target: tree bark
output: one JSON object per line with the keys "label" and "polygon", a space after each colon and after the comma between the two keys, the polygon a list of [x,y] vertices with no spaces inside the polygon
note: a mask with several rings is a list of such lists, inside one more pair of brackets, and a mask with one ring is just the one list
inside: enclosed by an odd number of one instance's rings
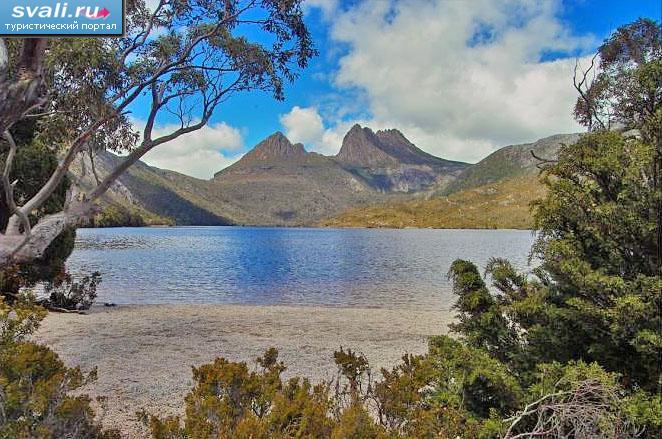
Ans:
{"label": "tree bark", "polygon": [[48,215],[40,219],[38,223],[32,228],[26,242],[23,245],[23,240],[27,239],[24,234],[12,235],[0,234],[0,266],[4,266],[12,263],[20,263],[27,262],[40,258],[53,240],[68,227],[76,226],[81,223],[93,209],[93,203],[85,203],[55,214]]}
{"label": "tree bark", "polygon": [[[41,87],[43,82],[42,71],[43,61],[48,40],[44,38],[24,39],[18,69],[14,77],[8,74],[8,62],[4,59],[0,59],[0,133],[4,133],[29,110],[41,104],[42,93]],[[0,58],[6,58],[7,50],[3,40],[0,50]]]}

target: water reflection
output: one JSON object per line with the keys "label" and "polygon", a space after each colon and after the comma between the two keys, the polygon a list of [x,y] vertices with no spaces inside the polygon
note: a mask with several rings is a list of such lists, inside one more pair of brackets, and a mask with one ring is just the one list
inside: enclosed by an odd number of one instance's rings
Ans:
{"label": "water reflection", "polygon": [[79,229],[75,250],[68,263],[72,272],[102,271],[104,279],[99,291],[99,300],[120,303],[232,303],[287,304],[424,309],[448,309],[453,299],[446,273],[452,261],[457,258],[470,259],[482,266],[493,256],[507,257],[520,269],[525,269],[532,236],[529,231],[455,230],[298,229],[222,227],[183,227],[175,228]]}

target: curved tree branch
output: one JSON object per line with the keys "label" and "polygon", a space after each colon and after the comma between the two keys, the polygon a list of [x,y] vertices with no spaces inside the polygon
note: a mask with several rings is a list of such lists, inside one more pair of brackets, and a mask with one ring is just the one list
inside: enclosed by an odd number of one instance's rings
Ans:
{"label": "curved tree branch", "polygon": [[[9,131],[5,131],[3,136],[9,145],[9,149],[2,175],[2,183],[4,190],[5,201],[10,213],[10,217],[16,215],[20,220],[23,226],[24,231],[23,233],[24,237],[23,241],[19,244],[9,256],[11,258],[26,245],[30,237],[31,231],[31,226],[28,216],[21,211],[17,206],[14,199],[14,183],[10,182],[10,175],[14,159],[18,149],[13,137]],[[5,235],[17,235],[20,233],[18,229],[14,230],[8,226]]]}

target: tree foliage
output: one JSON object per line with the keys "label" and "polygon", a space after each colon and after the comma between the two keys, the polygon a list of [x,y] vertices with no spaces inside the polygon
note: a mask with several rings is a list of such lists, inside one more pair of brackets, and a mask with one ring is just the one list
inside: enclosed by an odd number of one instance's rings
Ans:
{"label": "tree foliage", "polygon": [[[100,280],[100,274],[95,273],[90,276],[85,276],[79,281],[74,281],[73,277],[66,271],[65,262],[73,250],[76,235],[73,227],[67,227],[49,245],[41,257],[24,263],[17,263],[0,269],[0,294],[8,301],[14,300],[21,288],[32,288],[38,283],[43,283],[48,297],[39,300],[45,306],[71,310],[89,307],[96,296],[96,287]],[[12,129],[14,141],[19,145],[10,177],[14,181],[13,194],[20,200],[25,200],[34,196],[47,181],[58,165],[57,154],[41,142],[36,119],[26,119],[14,125]],[[44,216],[58,212],[64,208],[68,191],[72,184],[69,177],[65,177],[48,201],[38,210],[33,212],[28,218],[32,227]],[[0,197],[0,229],[7,226],[10,216],[6,200]],[[6,158],[8,151],[0,149],[0,157]],[[0,143],[0,148],[8,146]]]}
{"label": "tree foliage", "polygon": [[662,197],[660,184],[662,115],[662,77],[659,26],[643,19],[619,29],[599,50],[601,71],[582,93],[576,107],[577,118],[591,129],[577,143],[562,147],[557,161],[545,168],[542,179],[548,190],[546,197],[533,205],[537,236],[531,255],[540,263],[531,276],[517,272],[507,260],[491,259],[485,273],[493,282],[490,290],[475,266],[468,261],[456,261],[449,271],[458,297],[459,324],[452,326],[466,344],[482,350],[505,365],[522,386],[529,387],[532,401],[520,414],[508,437],[534,437],[542,433],[578,437],[626,437],[637,435],[656,437],[662,432],[662,417],[659,413],[662,378],[660,363],[662,356],[662,264],[660,244]]}
{"label": "tree foliage", "polygon": [[[129,167],[154,148],[205,126],[219,106],[235,93],[252,90],[270,92],[276,100],[284,98],[284,85],[295,79],[299,70],[306,67],[309,59],[316,54],[311,37],[304,23],[300,0],[159,0],[148,5],[142,0],[133,0],[127,3],[126,36],[118,39],[25,39],[6,42],[0,38],[0,53],[9,53],[9,61],[0,65],[0,130],[9,146],[2,177],[3,196],[11,216],[0,237],[0,265],[34,260],[42,255],[47,247],[64,228],[78,225],[90,216],[95,203]],[[14,142],[11,128],[24,118],[38,118],[39,141],[61,156],[59,164],[35,195],[22,200],[13,192],[9,177],[20,146]],[[94,154],[103,149],[127,152],[121,161],[102,179],[95,173],[97,185],[84,193],[70,193],[65,206],[57,212],[43,217],[31,229],[26,222],[26,217],[41,209],[54,195],[74,160],[85,154],[93,161]],[[144,121],[134,127],[129,114],[138,105],[145,109]],[[154,129],[166,116],[176,121],[169,132],[160,133]]]}
{"label": "tree foliage", "polygon": [[[47,181],[56,168],[58,163],[56,153],[38,140],[37,123],[36,119],[27,119],[13,125],[12,132],[18,148],[9,180],[15,183],[13,190],[14,196],[19,200],[31,199]],[[51,282],[64,275],[65,270],[64,263],[73,250],[76,231],[72,228],[65,228],[47,248],[42,256],[28,263],[18,264],[1,269],[0,293],[16,294],[21,287],[32,287],[38,282]],[[64,207],[67,192],[71,185],[69,178],[65,177],[45,204],[39,210],[32,213],[28,218],[33,227],[43,216],[60,211]],[[7,226],[10,216],[10,210],[4,197],[0,197],[0,230],[4,230]],[[5,161],[8,153],[7,142],[0,144],[0,160]],[[0,190],[4,190],[2,181],[0,183]]]}

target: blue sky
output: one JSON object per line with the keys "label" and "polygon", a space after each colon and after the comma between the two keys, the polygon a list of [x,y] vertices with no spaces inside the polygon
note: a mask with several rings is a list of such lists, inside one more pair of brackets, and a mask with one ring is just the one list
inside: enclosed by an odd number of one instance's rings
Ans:
{"label": "blue sky", "polygon": [[[660,20],[660,0],[601,1],[595,0],[562,1],[474,0],[308,0],[305,7],[307,23],[320,53],[295,83],[287,85],[285,101],[276,101],[265,92],[251,92],[234,96],[217,111],[209,128],[189,135],[150,153],[145,160],[150,164],[205,178],[231,163],[262,139],[277,130],[285,132],[291,140],[303,142],[307,149],[329,154],[337,153],[346,129],[357,122],[375,129],[397,128],[422,149],[445,158],[475,162],[496,149],[508,144],[525,142],[556,133],[580,130],[570,115],[573,100],[572,71],[576,58],[583,62],[612,30],[641,16]],[[159,120],[161,130],[167,131],[168,120]],[[135,108],[134,117],[141,119],[140,109]]]}

